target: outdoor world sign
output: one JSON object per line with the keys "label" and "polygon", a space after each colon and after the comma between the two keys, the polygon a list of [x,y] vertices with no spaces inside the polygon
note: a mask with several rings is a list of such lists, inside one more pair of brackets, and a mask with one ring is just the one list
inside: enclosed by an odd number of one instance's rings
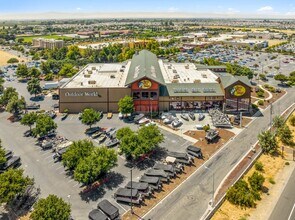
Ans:
{"label": "outdoor world sign", "polygon": [[244,86],[240,85],[235,85],[231,90],[231,92],[230,90],[231,95],[238,97],[243,96],[246,92],[246,88]]}
{"label": "outdoor world sign", "polygon": [[85,96],[90,97],[101,97],[98,92],[67,92],[66,91],[65,96],[74,97],[81,97]]}

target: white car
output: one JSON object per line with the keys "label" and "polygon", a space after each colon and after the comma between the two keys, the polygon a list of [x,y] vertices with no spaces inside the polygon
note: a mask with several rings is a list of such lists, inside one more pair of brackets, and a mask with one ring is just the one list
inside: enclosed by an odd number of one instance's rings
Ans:
{"label": "white car", "polygon": [[145,124],[151,121],[150,120],[150,119],[147,118],[143,118],[139,120],[138,124],[141,124],[139,125],[144,124]]}
{"label": "white car", "polygon": [[198,124],[194,127],[198,130],[203,130],[203,126],[200,124]]}
{"label": "white car", "polygon": [[150,121],[150,122],[145,125],[145,126],[156,125],[156,123],[154,121]]}

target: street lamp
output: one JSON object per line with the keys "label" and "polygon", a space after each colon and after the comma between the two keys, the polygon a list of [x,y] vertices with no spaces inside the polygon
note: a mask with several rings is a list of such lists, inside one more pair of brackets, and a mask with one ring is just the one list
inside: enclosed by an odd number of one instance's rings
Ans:
{"label": "street lamp", "polygon": [[132,176],[133,178],[132,172],[133,168],[131,168],[130,171],[131,185],[131,200],[130,207],[130,211],[133,216],[134,212],[133,209],[132,196],[132,187],[133,189],[132,182]]}
{"label": "street lamp", "polygon": [[211,206],[212,207],[214,207],[214,192],[215,194],[214,189],[214,171],[210,168],[206,166],[204,166],[205,168],[206,169],[210,171],[211,173],[212,171],[212,196],[211,203],[212,201]]}
{"label": "street lamp", "polygon": [[152,102],[153,98],[150,98],[150,104],[151,118],[151,122],[152,120]]}
{"label": "street lamp", "polygon": [[67,195],[69,205],[70,205],[70,201],[71,195],[69,195],[71,194]]}

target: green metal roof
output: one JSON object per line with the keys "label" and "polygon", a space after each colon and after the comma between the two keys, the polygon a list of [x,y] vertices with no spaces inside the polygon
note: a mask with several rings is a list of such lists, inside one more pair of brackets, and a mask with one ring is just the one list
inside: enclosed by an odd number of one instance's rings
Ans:
{"label": "green metal roof", "polygon": [[225,76],[221,76],[219,77],[221,81],[221,83],[223,86],[223,88],[226,88],[231,85],[237,82],[238,81],[240,81],[250,87],[251,87],[251,85],[249,81],[248,77],[244,76],[239,76],[227,75]]}
{"label": "green metal roof", "polygon": [[134,55],[131,61],[131,64],[129,69],[127,78],[125,84],[128,85],[142,78],[146,77],[157,82],[161,84],[165,84],[165,82],[159,65],[157,56],[151,52],[146,50],[142,50],[137,54]]}
{"label": "green metal roof", "polygon": [[[182,84],[174,83],[170,83],[165,85],[169,96],[224,96],[224,94],[222,90],[220,85],[217,83],[188,83]],[[165,94],[166,92],[164,88],[162,92]]]}

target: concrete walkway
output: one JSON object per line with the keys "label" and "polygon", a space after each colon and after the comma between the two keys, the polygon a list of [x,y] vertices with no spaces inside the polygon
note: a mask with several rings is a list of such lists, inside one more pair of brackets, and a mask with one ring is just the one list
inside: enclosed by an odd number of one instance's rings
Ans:
{"label": "concrete walkway", "polygon": [[259,100],[261,100],[266,101],[272,99],[273,96],[271,92],[270,92],[264,88],[263,87],[262,85],[259,85],[259,89],[260,88],[267,93],[268,93],[268,97],[264,99],[262,98],[255,97],[251,96],[251,98],[258,99],[258,100],[253,103],[257,105],[257,104]]}
{"label": "concrete walkway", "polygon": [[165,126],[161,125],[158,123],[157,122],[157,126],[162,129],[168,131],[181,137],[188,141],[193,142],[191,143],[196,143],[198,140],[188,136],[182,133],[183,130],[182,129],[176,130],[170,129],[172,128],[168,128]]}

